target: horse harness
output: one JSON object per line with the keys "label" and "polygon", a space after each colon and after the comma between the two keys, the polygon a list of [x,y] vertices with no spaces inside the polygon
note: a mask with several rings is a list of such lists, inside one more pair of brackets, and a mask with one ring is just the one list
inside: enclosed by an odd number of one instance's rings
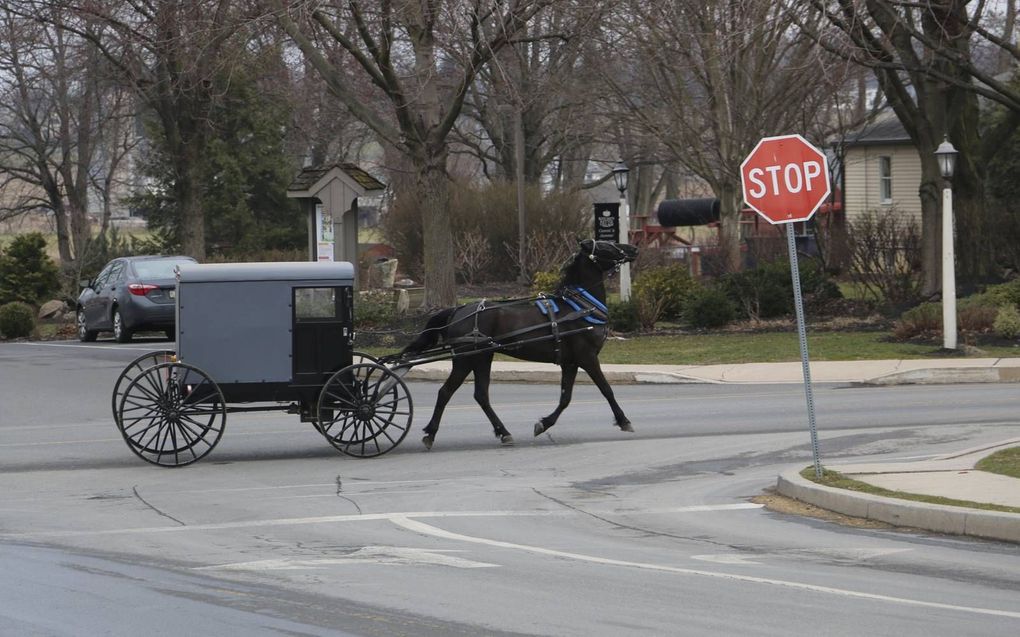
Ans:
{"label": "horse harness", "polygon": [[[444,339],[447,345],[455,348],[464,347],[468,350],[482,349],[499,351],[539,340],[550,340],[554,341],[556,364],[561,362],[560,342],[564,337],[593,329],[608,323],[608,308],[596,297],[580,286],[562,288],[557,296],[541,294],[537,298],[512,300],[509,305],[532,302],[549,322],[541,322],[493,337],[482,332],[479,327],[479,317],[485,310],[506,305],[502,303],[495,306],[487,306],[487,299],[480,300],[472,312],[459,320],[473,318],[473,330],[462,336]],[[515,338],[547,328],[552,332],[547,336],[515,342],[506,342]],[[563,330],[564,324],[582,320],[587,324],[581,328],[569,326]],[[571,311],[561,314],[560,303],[564,304]]]}

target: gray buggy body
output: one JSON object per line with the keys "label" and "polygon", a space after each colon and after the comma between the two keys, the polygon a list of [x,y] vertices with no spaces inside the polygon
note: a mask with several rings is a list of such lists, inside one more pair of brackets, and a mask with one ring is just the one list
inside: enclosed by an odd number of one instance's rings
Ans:
{"label": "gray buggy body", "polygon": [[220,386],[228,402],[299,400],[302,387],[311,388],[314,395],[331,374],[352,363],[354,267],[348,262],[289,262],[282,263],[183,264],[178,271],[177,306],[177,356],[179,361],[201,368]]}

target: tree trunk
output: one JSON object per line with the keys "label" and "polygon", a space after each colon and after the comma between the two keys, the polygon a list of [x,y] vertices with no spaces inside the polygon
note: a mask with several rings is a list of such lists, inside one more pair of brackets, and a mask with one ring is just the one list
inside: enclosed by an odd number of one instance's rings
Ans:
{"label": "tree trunk", "polygon": [[416,187],[422,207],[424,238],[425,300],[426,308],[450,307],[456,304],[456,297],[454,253],[451,223],[449,209],[449,182],[445,165],[446,156],[445,147],[441,148],[416,161]]}
{"label": "tree trunk", "polygon": [[740,246],[740,223],[742,198],[739,182],[723,181],[717,190],[720,201],[720,249],[723,259],[723,265],[726,272],[739,272],[742,268]]}
{"label": "tree trunk", "polygon": [[921,293],[923,297],[930,297],[941,291],[941,180],[936,160],[931,153],[925,153],[918,148],[921,155],[922,179],[919,188],[919,195],[921,203],[921,260],[922,282]]}

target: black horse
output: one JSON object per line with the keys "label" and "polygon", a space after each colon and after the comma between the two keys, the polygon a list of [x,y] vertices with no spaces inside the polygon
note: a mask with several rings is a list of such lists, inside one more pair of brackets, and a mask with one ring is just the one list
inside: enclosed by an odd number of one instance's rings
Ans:
{"label": "black horse", "polygon": [[494,345],[500,351],[518,359],[559,364],[562,369],[560,401],[556,409],[534,425],[534,436],[539,435],[554,425],[571,400],[573,386],[579,367],[588,374],[609,403],[618,428],[629,433],[634,430],[617,402],[597,359],[609,331],[604,278],[608,273],[617,271],[622,264],[633,261],[638,253],[634,246],[606,241],[580,241],[578,253],[563,267],[561,281],[555,294],[545,298],[492,302],[484,301],[443,310],[429,319],[425,328],[414,341],[403,350],[401,356],[423,351],[436,346],[440,340],[454,349],[452,372],[440,389],[434,412],[426,428],[423,442],[428,449],[432,447],[446,405],[470,373],[474,374],[474,397],[492,424],[496,436],[504,444],[513,444],[513,439],[492,408],[489,399],[489,388]]}

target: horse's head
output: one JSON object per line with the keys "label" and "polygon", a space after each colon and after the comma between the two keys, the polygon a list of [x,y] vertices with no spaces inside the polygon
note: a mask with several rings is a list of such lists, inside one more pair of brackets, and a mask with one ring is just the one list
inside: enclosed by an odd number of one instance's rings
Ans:
{"label": "horse's head", "polygon": [[586,239],[579,242],[579,251],[576,259],[585,259],[596,265],[601,272],[618,271],[623,264],[635,261],[639,250],[634,246],[623,243]]}

